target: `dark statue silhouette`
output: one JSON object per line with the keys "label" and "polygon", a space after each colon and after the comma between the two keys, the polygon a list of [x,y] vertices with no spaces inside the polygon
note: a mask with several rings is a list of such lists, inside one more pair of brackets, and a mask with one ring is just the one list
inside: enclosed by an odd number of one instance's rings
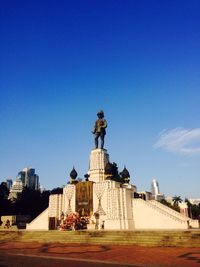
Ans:
{"label": "dark statue silhouette", "polygon": [[97,113],[98,118],[95,123],[93,133],[95,136],[95,147],[97,150],[98,146],[98,140],[100,136],[101,142],[101,149],[105,148],[104,147],[104,138],[106,134],[106,130],[105,130],[107,126],[107,123],[105,119],[104,118],[104,113],[102,110]]}

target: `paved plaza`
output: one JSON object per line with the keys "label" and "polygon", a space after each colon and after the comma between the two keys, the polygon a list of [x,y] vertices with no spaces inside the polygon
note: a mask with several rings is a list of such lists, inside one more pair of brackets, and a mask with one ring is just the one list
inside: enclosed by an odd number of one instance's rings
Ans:
{"label": "paved plaza", "polygon": [[101,245],[71,244],[51,243],[39,243],[35,242],[31,243],[21,242],[5,242],[0,244],[0,267],[25,266],[37,267],[48,266],[60,266],[58,267],[67,266],[73,267],[76,266],[86,267],[91,266],[97,267],[102,266],[132,266],[159,267],[163,266],[170,267],[176,266],[177,267],[200,267],[200,248],[172,247],[145,247],[141,246]]}

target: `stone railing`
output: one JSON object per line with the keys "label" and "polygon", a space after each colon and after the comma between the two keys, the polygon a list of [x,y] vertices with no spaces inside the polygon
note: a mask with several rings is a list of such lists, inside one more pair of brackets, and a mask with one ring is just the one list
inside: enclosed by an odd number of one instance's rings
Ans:
{"label": "stone railing", "polygon": [[185,216],[169,207],[164,205],[161,203],[155,200],[149,200],[150,203],[166,211],[180,219],[182,219],[186,221],[190,219],[190,218]]}
{"label": "stone railing", "polygon": [[136,203],[137,203],[137,202],[141,204],[146,205],[154,210],[155,210],[161,214],[162,214],[180,223],[185,224],[187,223],[187,221],[182,219],[178,218],[175,216],[164,210],[163,210],[160,208],[154,205],[148,201],[146,201],[142,199],[133,199],[132,201]]}
{"label": "stone railing", "polygon": [[193,228],[199,228],[198,220],[191,219],[190,217],[185,216],[169,207],[164,205],[161,203],[155,200],[149,200],[150,203],[154,205],[164,210],[165,210],[175,216],[186,221],[187,222],[189,222],[189,225]]}

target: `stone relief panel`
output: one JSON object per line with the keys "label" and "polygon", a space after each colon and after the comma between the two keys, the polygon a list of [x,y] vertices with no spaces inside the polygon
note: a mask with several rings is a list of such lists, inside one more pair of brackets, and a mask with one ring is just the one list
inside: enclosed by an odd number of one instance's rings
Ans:
{"label": "stone relief panel", "polygon": [[64,189],[64,195],[67,202],[66,205],[65,215],[67,215],[72,212],[71,201],[75,193],[75,186],[73,185],[67,185]]}
{"label": "stone relief panel", "polygon": [[120,219],[122,216],[120,202],[120,193],[118,188],[114,188],[112,189],[108,189],[107,196],[107,204],[108,202],[107,209],[107,218],[110,219],[115,219],[113,220]]}
{"label": "stone relief panel", "polygon": [[62,209],[62,205],[63,195],[59,194],[61,195],[56,194],[55,195],[51,195],[49,201],[49,217],[57,217],[57,219],[60,215]]}
{"label": "stone relief panel", "polygon": [[104,194],[104,192],[107,187],[107,183],[106,182],[102,182],[100,183],[96,183],[94,186],[94,191],[97,197],[98,201],[98,206],[96,211],[94,212],[97,213],[100,215],[106,215],[106,213],[103,208],[102,205],[101,201]]}

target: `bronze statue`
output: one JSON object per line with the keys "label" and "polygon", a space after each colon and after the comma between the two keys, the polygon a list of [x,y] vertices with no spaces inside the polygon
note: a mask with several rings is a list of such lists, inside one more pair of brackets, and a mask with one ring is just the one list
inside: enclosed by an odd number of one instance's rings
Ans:
{"label": "bronze statue", "polygon": [[95,134],[95,147],[97,150],[98,146],[98,139],[100,136],[101,142],[101,149],[103,149],[104,145],[104,139],[106,132],[107,123],[105,119],[104,118],[104,112],[102,110],[97,113],[98,119],[95,123],[94,127],[93,134]]}

